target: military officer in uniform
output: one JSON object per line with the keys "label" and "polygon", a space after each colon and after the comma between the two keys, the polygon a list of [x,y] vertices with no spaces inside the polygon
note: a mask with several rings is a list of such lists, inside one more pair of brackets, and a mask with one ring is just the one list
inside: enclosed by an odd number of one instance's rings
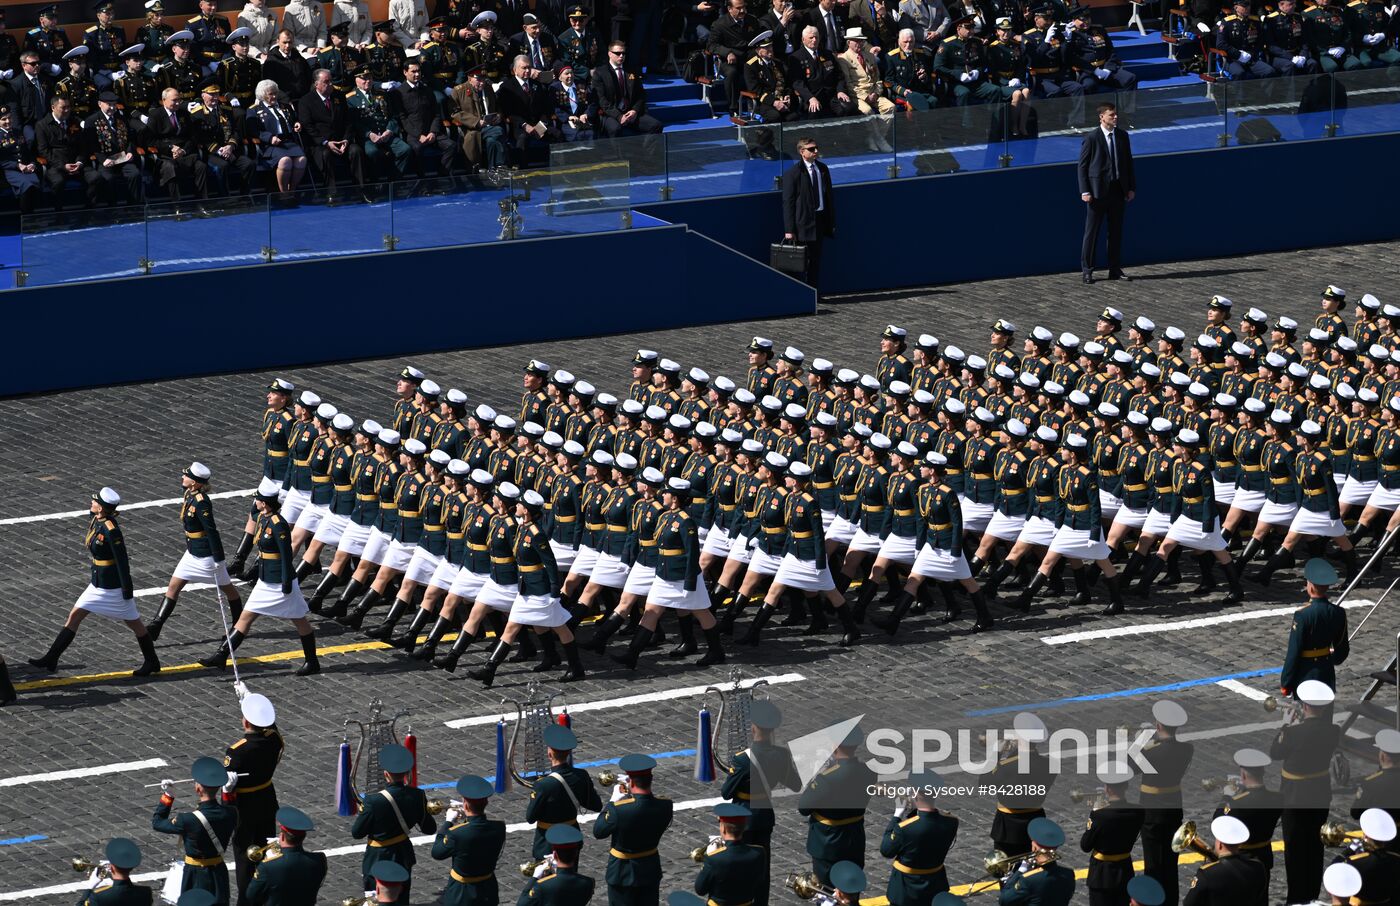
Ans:
{"label": "military officer in uniform", "polygon": [[593,69],[602,64],[602,44],[598,34],[589,28],[589,14],[587,9],[579,4],[568,8],[567,16],[570,27],[561,34],[558,40],[560,59],[574,71],[575,81],[582,86],[588,85]]}
{"label": "military officer in uniform", "polygon": [[892,860],[892,867],[886,890],[886,897],[891,906],[929,906],[937,895],[950,889],[944,863],[957,835],[959,820],[954,816],[940,813],[935,798],[944,781],[935,773],[930,771],[911,775],[906,782],[917,791],[912,802],[901,802],[888,822],[880,843],[880,854]]}
{"label": "military officer in uniform", "polygon": [[313,69],[327,69],[331,74],[334,86],[348,95],[355,91],[354,75],[365,66],[365,57],[363,52],[348,43],[350,22],[344,21],[329,29],[330,45],[318,50],[313,61]]}
{"label": "military officer in uniform", "polygon": [[1039,817],[1030,822],[1027,830],[1031,843],[1031,867],[1017,868],[1002,880],[999,901],[1000,906],[1066,906],[1072,901],[1076,885],[1074,871],[1055,860],[1057,848],[1064,844],[1066,837],[1061,827],[1049,818]]}
{"label": "military officer in uniform", "polygon": [[[789,122],[800,118],[796,97],[792,90],[784,63],[774,58],[772,31],[763,31],[754,37],[748,46],[754,51],[744,64],[744,77],[747,90],[754,95],[754,110],[764,123]],[[778,153],[774,146],[772,129],[755,129],[757,144],[756,155],[767,160],[778,160]]]}
{"label": "military officer in uniform", "polygon": [[[1030,847],[1029,825],[1034,820],[1045,816],[1044,801],[1055,775],[1051,772],[1048,755],[1038,749],[1038,744],[1047,741],[1049,734],[1044,721],[1030,712],[1020,712],[1013,718],[1013,732],[1016,738],[1005,742],[990,784],[995,787],[1007,787],[1023,785],[1028,788],[1020,795],[1009,790],[997,796],[995,811],[989,834],[994,848],[1009,854],[1026,852]],[[1013,751],[1004,751],[1009,745]]]}
{"label": "military officer in uniform", "polygon": [[[209,77],[201,87],[201,102],[193,108],[192,113],[206,151],[207,165],[213,173],[220,174],[230,195],[240,192],[246,194],[251,192],[256,165],[252,157],[248,154],[243,133],[243,120],[232,107],[224,105],[219,81]],[[229,101],[236,106],[237,98]]]}
{"label": "military officer in uniform", "polygon": [[1277,71],[1263,58],[1266,47],[1264,30],[1260,18],[1252,14],[1252,0],[1232,0],[1233,12],[1221,18],[1216,27],[1215,47],[1225,53],[1227,69],[1232,79],[1273,77]]}
{"label": "military officer in uniform", "polygon": [[831,765],[814,776],[799,796],[798,813],[808,818],[807,853],[811,856],[813,870],[821,884],[831,884],[832,867],[836,862],[849,861],[863,866],[865,858],[865,813],[875,775],[855,754],[865,735],[858,725],[854,725],[833,752]]}
{"label": "military officer in uniform", "polygon": [[1022,38],[1034,96],[1045,98],[1067,97],[1075,99],[1070,106],[1070,120],[1077,124],[1083,117],[1083,103],[1084,87],[1074,75],[1068,64],[1066,43],[1055,20],[1054,12],[1048,5],[1035,8],[1032,16],[1035,27],[1023,33]]}
{"label": "military officer in uniform", "polygon": [[131,874],[141,864],[142,856],[136,842],[126,838],[113,838],[106,846],[104,855],[109,867],[110,880],[99,884],[84,894],[76,906],[152,906],[153,892],[150,888],[132,883]]}
{"label": "military officer in uniform", "polygon": [[144,121],[147,111],[158,103],[159,92],[156,86],[156,79],[145,71],[143,56],[145,45],[139,43],[121,50],[121,58],[124,69],[114,77],[112,91],[118,96],[118,105],[125,117],[129,131],[139,145],[147,145],[149,132]]}
{"label": "military officer in uniform", "polygon": [[193,59],[190,47],[192,33],[186,29],[173,33],[166,41],[172,53],[172,58],[169,62],[159,65],[158,88],[162,90],[166,88],[175,88],[179,93],[180,103],[185,104],[194,100],[204,77],[203,69]]}
{"label": "military officer in uniform", "polygon": [[1312,57],[1317,60],[1323,73],[1332,73],[1342,69],[1348,71],[1361,68],[1363,64],[1357,55],[1351,51],[1350,29],[1346,20],[1345,10],[1338,0],[1320,0],[1303,14],[1308,25],[1304,32],[1309,38],[1309,47]]}
{"label": "military officer in uniform", "polygon": [[750,711],[750,732],[752,743],[747,749],[734,754],[721,791],[723,797],[748,808],[742,828],[742,842],[760,848],[764,858],[765,881],[758,889],[755,906],[766,906],[768,899],[767,867],[771,859],[772,839],[776,821],[772,801],[773,791],[781,787],[797,792],[802,786],[788,746],[776,742],[775,735],[782,722],[782,715],[778,706],[765,699],[752,700]]}
{"label": "military officer in uniform", "polygon": [[550,851],[550,843],[546,837],[547,832],[557,825],[577,826],[579,812],[583,810],[598,811],[602,806],[601,799],[587,772],[571,765],[572,752],[577,746],[577,740],[571,729],[562,726],[552,725],[545,728],[543,739],[551,765],[551,772],[535,781],[525,813],[525,820],[536,824],[532,849],[532,858],[541,859]]}
{"label": "military officer in uniform", "polygon": [[1297,0],[1278,0],[1276,9],[1265,14],[1262,19],[1264,41],[1270,64],[1279,75],[1287,77],[1297,74],[1312,74],[1319,70],[1319,63],[1311,57],[1306,34],[1307,24],[1302,14],[1296,11]]}
{"label": "military officer in uniform", "polygon": [[1213,818],[1223,815],[1232,815],[1244,822],[1249,830],[1249,839],[1239,846],[1242,853],[1259,860],[1271,871],[1274,864],[1272,844],[1283,806],[1282,794],[1268,788],[1265,783],[1265,773],[1271,761],[1268,754],[1259,750],[1247,748],[1238,750],[1234,755],[1234,762],[1240,769],[1240,785],[1214,812]]}
{"label": "military officer in uniform", "polygon": [[1393,15],[1394,9],[1379,0],[1350,0],[1346,8],[1349,18],[1354,46],[1363,65],[1369,67],[1391,66],[1400,63],[1400,53],[1394,46],[1396,27]]}
{"label": "military officer in uniform", "polygon": [[1328,587],[1337,583],[1339,577],[1334,567],[1325,559],[1313,558],[1305,563],[1304,572],[1309,603],[1296,611],[1290,631],[1288,648],[1280,678],[1280,692],[1285,695],[1292,695],[1302,682],[1311,679],[1319,680],[1334,690],[1336,686],[1335,666],[1344,662],[1349,654],[1349,646],[1346,611],[1328,600]]}
{"label": "military officer in uniform", "polygon": [[223,857],[231,842],[238,819],[237,809],[219,802],[220,788],[231,789],[238,781],[236,775],[231,778],[221,762],[212,757],[202,757],[193,762],[192,773],[198,805],[195,811],[172,815],[171,810],[174,803],[173,785],[162,784],[162,795],[153,815],[152,827],[155,832],[181,836],[184,853],[184,864],[181,891],[196,889],[212,892],[216,906],[228,906],[230,897],[228,874]]}
{"label": "military officer in uniform", "polygon": [[1303,719],[1297,723],[1284,726],[1271,745],[1270,756],[1282,760],[1283,796],[1282,828],[1285,867],[1287,874],[1287,903],[1303,903],[1315,899],[1321,882],[1323,849],[1318,830],[1327,819],[1331,797],[1330,762],[1340,740],[1340,728],[1331,721],[1334,691],[1319,680],[1305,680],[1294,692],[1302,704]]}
{"label": "military officer in uniform", "polygon": [[326,854],[308,851],[304,847],[306,834],[315,829],[312,820],[301,810],[288,806],[277,809],[274,816],[280,855],[268,855],[255,870],[248,884],[246,893],[240,895],[240,904],[251,906],[314,906],[328,869]]}
{"label": "military officer in uniform", "polygon": [[618,761],[618,768],[627,775],[627,781],[618,785],[610,802],[604,805],[593,825],[594,838],[610,840],[610,848],[606,874],[608,888],[609,906],[658,906],[662,870],[658,850],[659,842],[672,821],[672,801],[666,797],[654,796],[651,791],[655,759],[643,754],[629,754]]}
{"label": "military officer in uniform", "polygon": [[236,622],[241,609],[241,599],[224,565],[225,553],[220,534],[214,518],[213,505],[208,493],[208,484],[212,474],[206,465],[195,461],[183,471],[182,480],[184,495],[180,511],[180,519],[185,538],[186,550],[175,569],[155,617],[148,623],[147,628],[153,639],[158,639],[165,624],[175,609],[179,595],[189,581],[216,583],[229,602],[232,620]]}
{"label": "military officer in uniform", "polygon": [[217,0],[199,0],[199,14],[187,20],[185,27],[192,35],[194,61],[205,69],[205,73],[212,73],[216,65],[227,54],[227,39],[231,31],[227,18],[217,13]]}
{"label": "military officer in uniform", "polygon": [[19,46],[13,34],[3,30],[5,26],[5,16],[3,10],[0,10],[0,70],[17,69],[19,65],[18,59],[20,52]]}
{"label": "military officer in uniform", "polygon": [[78,121],[84,120],[97,110],[98,90],[88,71],[88,56],[90,52],[86,45],[80,45],[68,51],[63,58],[69,70],[68,74],[58,81],[53,97],[62,97],[69,101],[70,115]]}
{"label": "military officer in uniform", "polygon": [[1268,872],[1260,862],[1243,853],[1240,848],[1249,838],[1249,830],[1240,819],[1224,814],[1211,822],[1211,833],[1215,840],[1215,860],[1203,862],[1192,881],[1183,902],[1184,906],[1200,906],[1267,902]]}
{"label": "military officer in uniform", "polygon": [[1091,906],[1119,906],[1128,896],[1127,886],[1133,877],[1132,853],[1144,821],[1144,810],[1126,801],[1126,788],[1133,774],[1124,764],[1111,764],[1100,768],[1098,778],[1103,787],[1104,805],[1092,810],[1080,842],[1081,850],[1091,855],[1086,883]]}
{"label": "military officer in uniform", "polygon": [[382,90],[387,91],[396,88],[403,78],[403,72],[407,61],[406,50],[393,40],[394,23],[391,19],[373,23],[374,41],[364,48],[367,68],[374,86]]}
{"label": "military officer in uniform", "polygon": [[702,867],[694,883],[694,890],[708,898],[708,902],[717,906],[740,906],[765,902],[769,883],[768,870],[769,855],[763,846],[743,841],[752,812],[738,802],[724,802],[715,806],[714,813],[719,821],[720,834],[709,843],[701,858]]}
{"label": "military officer in uniform", "polygon": [[955,37],[946,39],[941,43],[935,59],[935,69],[951,88],[953,101],[958,106],[965,106],[972,102],[987,102],[1002,97],[999,88],[989,80],[988,63],[984,45],[973,34],[973,16],[965,16],[955,21]]}
{"label": "military officer in uniform", "polygon": [[367,163],[372,167],[379,160],[379,169],[395,180],[403,176],[411,159],[412,151],[401,136],[398,120],[391,113],[385,94],[375,92],[372,86],[372,75],[367,67],[361,67],[354,72],[355,91],[347,97],[356,139],[363,146]]}
{"label": "military officer in uniform", "polygon": [[406,902],[408,898],[403,894],[404,887],[410,880],[410,870],[399,863],[386,860],[374,864],[365,883],[373,882],[372,897],[374,904],[388,904]]}
{"label": "military officer in uniform", "polygon": [[1165,899],[1165,894],[1158,882],[1145,875],[1138,875],[1127,884],[1128,906],[1163,906]]}
{"label": "military officer in uniform", "polygon": [[50,75],[57,76],[63,71],[60,62],[73,46],[65,31],[58,24],[57,4],[50,4],[38,10],[37,15],[39,24],[26,33],[23,47],[24,51],[33,51],[38,54],[41,67],[47,68]]}
{"label": "military officer in uniform", "polygon": [[1388,727],[1378,732],[1374,740],[1377,752],[1379,770],[1368,775],[1362,780],[1357,792],[1351,814],[1353,818],[1359,818],[1362,812],[1371,807],[1381,807],[1400,820],[1400,731]]}
{"label": "military officer in uniform", "polygon": [[98,109],[82,123],[93,157],[93,165],[102,184],[101,190],[109,205],[118,203],[112,187],[117,182],[124,186],[123,200],[127,203],[137,203],[143,198],[141,174],[130,153],[133,146],[128,124],[118,111],[119,98],[113,91],[105,90],[98,95]]}
{"label": "military officer in uniform", "polygon": [[[408,785],[408,776],[413,769],[414,757],[404,746],[390,743],[380,750],[379,760],[387,786],[377,793],[365,796],[350,832],[354,840],[369,837],[362,863],[365,890],[372,885],[372,869],[381,861],[396,862],[410,872],[417,859],[410,837],[415,825],[424,833],[433,833],[437,827],[427,809],[427,797],[419,787]],[[411,877],[404,881],[397,903],[410,903]]]}
{"label": "military officer in uniform", "polygon": [[89,67],[99,88],[110,86],[114,72],[120,68],[120,50],[127,46],[124,28],[114,23],[114,3],[110,0],[99,0],[96,6],[97,24],[87,28],[84,33],[83,44],[89,48]]}
{"label": "military officer in uniform", "polygon": [[450,879],[441,896],[443,906],[495,906],[499,901],[499,887],[495,872],[505,840],[506,828],[505,822],[487,817],[486,808],[493,791],[491,783],[478,775],[465,775],[456,783],[456,790],[462,798],[462,807],[448,810],[433,842],[431,854],[436,861],[451,859]]}
{"label": "military officer in uniform", "polygon": [[937,105],[937,98],[935,93],[933,56],[926,47],[916,44],[914,30],[902,28],[897,38],[898,46],[887,52],[883,60],[884,78],[889,92],[895,99],[904,99],[914,110],[928,110]]}
{"label": "military officer in uniform", "polygon": [[1146,811],[1141,836],[1144,861],[1144,872],[1159,882],[1165,891],[1167,904],[1176,904],[1178,896],[1178,854],[1172,851],[1171,839],[1183,820],[1181,783],[1195,753],[1192,743],[1177,740],[1177,731],[1188,721],[1185,709],[1175,701],[1163,700],[1153,704],[1154,737],[1142,750],[1143,756],[1154,769],[1152,774],[1143,774],[1138,804]]}
{"label": "military officer in uniform", "polygon": [[255,103],[254,91],[257,84],[263,77],[262,63],[252,56],[249,50],[252,33],[246,26],[232,30],[226,40],[232,50],[232,55],[218,61],[216,71],[217,82],[232,106],[245,111]]}
{"label": "military officer in uniform", "polygon": [[868,879],[862,867],[849,860],[844,860],[833,864],[830,873],[830,885],[835,892],[835,906],[858,906],[861,894],[868,886]]}
{"label": "military officer in uniform", "polygon": [[273,776],[286,745],[276,725],[276,709],[265,695],[245,694],[241,703],[243,736],[228,747],[223,762],[227,771],[238,775],[237,785],[231,793],[224,796],[224,801],[238,806],[239,822],[233,838],[236,880],[240,903],[244,902],[254,869],[247,857],[248,846],[260,846],[276,833],[279,811]]}
{"label": "military officer in uniform", "polygon": [[579,872],[578,863],[584,837],[575,825],[562,824],[550,827],[545,837],[552,854],[550,862],[542,865],[539,874],[527,881],[517,901],[517,906],[587,906],[595,890],[595,880]]}

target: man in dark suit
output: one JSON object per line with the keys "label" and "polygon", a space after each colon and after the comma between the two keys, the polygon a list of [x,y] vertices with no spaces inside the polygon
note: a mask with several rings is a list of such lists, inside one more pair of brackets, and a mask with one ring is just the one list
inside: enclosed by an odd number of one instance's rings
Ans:
{"label": "man in dark suit", "polygon": [[645,91],[640,77],[626,72],[623,67],[627,47],[620,42],[612,42],[608,49],[608,62],[593,72],[592,86],[596,95],[602,128],[608,137],[635,134],[658,134],[663,130],[660,121],[647,114]]}
{"label": "man in dark suit", "polygon": [[417,58],[413,58],[404,66],[404,82],[394,90],[398,104],[403,137],[413,152],[418,175],[423,178],[422,153],[430,148],[436,148],[439,154],[438,171],[441,176],[451,176],[459,149],[458,144],[447,135],[441,116],[441,109],[434,90],[422,79],[421,66]]}
{"label": "man in dark suit", "polygon": [[799,98],[798,109],[804,118],[817,118],[825,116],[846,116],[856,111],[856,104],[849,94],[844,74],[834,55],[821,46],[821,31],[817,26],[808,24],[802,28],[800,47],[791,57],[793,87]]}
{"label": "man in dark suit", "polygon": [[498,87],[496,95],[502,117],[506,120],[508,141],[523,155],[531,141],[553,142],[561,139],[557,128],[552,125],[555,101],[552,88],[541,85],[529,77],[531,65],[527,56],[519,55],[513,59],[511,74]]}
{"label": "man in dark suit", "polygon": [[807,247],[807,270],[803,281],[816,288],[819,281],[823,240],[834,235],[835,225],[834,202],[830,172],[827,166],[819,160],[819,150],[816,140],[808,136],[798,139],[797,149],[801,159],[784,173],[781,180],[784,217],[784,239],[795,241]]}
{"label": "man in dark suit", "polygon": [[309,90],[311,82],[311,73],[310,66],[300,52],[294,47],[291,32],[284,29],[278,33],[276,45],[268,50],[263,60],[262,78],[274,81],[288,101],[295,102]]}
{"label": "man in dark suit", "polygon": [[724,82],[729,114],[733,115],[739,112],[741,92],[745,87],[743,80],[744,65],[750,54],[749,47],[754,38],[764,30],[757,19],[747,16],[746,0],[728,0],[726,13],[717,19],[711,30],[707,48],[708,52],[716,55]]}
{"label": "man in dark suit", "polygon": [[816,5],[804,11],[804,24],[817,27],[819,35],[819,46],[835,57],[847,48],[844,37],[846,14],[845,8],[837,5],[836,0],[820,0]]}
{"label": "man in dark suit", "polygon": [[40,119],[48,115],[50,108],[49,102],[56,90],[56,83],[41,64],[39,55],[33,51],[25,51],[20,56],[21,72],[13,77],[10,84],[17,98],[15,128],[22,128],[27,139],[34,141],[34,129]]}
{"label": "man in dark suit", "polygon": [[1084,284],[1092,284],[1098,236],[1105,220],[1108,226],[1107,253],[1110,280],[1129,280],[1121,268],[1120,254],[1125,204],[1135,198],[1135,177],[1130,141],[1126,131],[1117,128],[1118,113],[1114,104],[1104,103],[1098,106],[1099,126],[1086,135],[1082,143],[1078,167],[1078,179],[1081,199],[1086,205],[1086,218],[1081,257],[1082,276]]}
{"label": "man in dark suit", "polygon": [[162,91],[160,104],[149,111],[147,125],[155,141],[159,162],[159,181],[178,205],[181,199],[180,188],[181,176],[189,176],[196,194],[201,201],[208,197],[207,166],[200,157],[195,123],[181,103],[178,89],[167,88]]}
{"label": "man in dark suit", "polygon": [[530,60],[530,78],[541,83],[547,83],[553,79],[555,62],[560,58],[558,45],[555,36],[543,28],[539,19],[532,13],[526,13],[523,18],[522,30],[511,38],[511,56],[524,55]]}
{"label": "man in dark suit", "polygon": [[86,156],[86,142],[82,141],[77,123],[70,122],[68,101],[61,97],[51,99],[51,112],[36,125],[36,155],[45,162],[45,178],[54,194],[55,210],[61,211],[63,206],[63,190],[68,177],[83,180],[88,207],[95,207],[100,189],[99,178]]}
{"label": "man in dark suit", "polygon": [[312,163],[322,175],[331,197],[335,197],[337,159],[344,160],[356,185],[364,189],[364,157],[362,148],[349,137],[349,110],[344,95],[334,89],[332,73],[325,69],[317,69],[314,75],[312,90],[302,97],[297,108],[298,117],[303,126],[302,137],[305,149]]}

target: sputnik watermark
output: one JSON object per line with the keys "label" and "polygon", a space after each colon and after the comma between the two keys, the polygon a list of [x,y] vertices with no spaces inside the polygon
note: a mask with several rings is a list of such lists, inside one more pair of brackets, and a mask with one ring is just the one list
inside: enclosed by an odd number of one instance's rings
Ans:
{"label": "sputnik watermark", "polygon": [[1031,755],[1033,746],[1058,766],[1054,773],[1096,774],[1101,768],[1122,765],[1140,774],[1156,774],[1155,769],[1143,751],[1154,735],[1153,729],[1118,728],[1088,731],[1075,728],[1058,729],[1051,733],[1005,730],[974,731],[965,728],[952,732],[939,729],[915,729],[908,732],[892,728],[877,728],[866,735],[865,744],[871,756],[864,763],[879,777],[890,777],[932,770],[955,763],[961,771],[976,775],[990,773],[1016,754],[1016,771],[1030,774],[1035,768]]}

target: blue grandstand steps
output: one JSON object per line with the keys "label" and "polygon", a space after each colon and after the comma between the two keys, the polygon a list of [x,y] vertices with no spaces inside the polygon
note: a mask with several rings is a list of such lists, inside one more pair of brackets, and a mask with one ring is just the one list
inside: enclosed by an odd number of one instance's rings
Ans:
{"label": "blue grandstand steps", "polygon": [[700,86],[686,82],[682,79],[674,77],[655,77],[649,76],[644,79],[647,100],[649,105],[663,101],[686,100],[697,100],[700,96]]}
{"label": "blue grandstand steps", "polygon": [[667,126],[675,124],[701,121],[712,123],[713,119],[710,107],[698,97],[684,100],[670,100],[654,101],[648,96],[647,112]]}
{"label": "blue grandstand steps", "polygon": [[1176,61],[1168,59],[1154,59],[1150,60],[1140,60],[1126,61],[1124,65],[1137,76],[1140,86],[1149,82],[1154,84],[1161,80],[1172,78],[1181,74],[1181,68]]}
{"label": "blue grandstand steps", "polygon": [[1169,58],[1168,45],[1162,42],[1160,32],[1150,30],[1146,36],[1141,35],[1135,30],[1129,31],[1115,31],[1110,33],[1118,59],[1125,61],[1161,58]]}

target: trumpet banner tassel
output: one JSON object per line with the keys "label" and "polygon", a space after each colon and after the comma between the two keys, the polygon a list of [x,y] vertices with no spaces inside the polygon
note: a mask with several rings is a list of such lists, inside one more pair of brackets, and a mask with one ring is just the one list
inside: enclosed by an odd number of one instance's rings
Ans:
{"label": "trumpet banner tassel", "polygon": [[356,815],[358,811],[358,801],[353,790],[351,774],[351,750],[348,742],[342,742],[339,747],[337,763],[335,786],[335,792],[337,804],[337,814],[342,817],[347,817]]}
{"label": "trumpet banner tassel", "polygon": [[510,776],[507,766],[507,760],[505,722],[502,718],[496,725],[496,751],[494,785],[495,792],[499,794],[504,793],[510,788]]}

